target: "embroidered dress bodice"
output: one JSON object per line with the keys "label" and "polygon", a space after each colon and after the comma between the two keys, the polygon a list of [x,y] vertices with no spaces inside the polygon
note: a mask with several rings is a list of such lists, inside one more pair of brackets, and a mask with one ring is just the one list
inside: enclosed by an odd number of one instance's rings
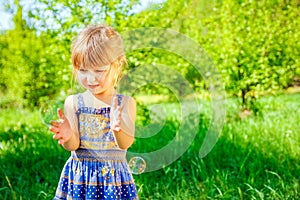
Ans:
{"label": "embroidered dress bodice", "polygon": [[[77,200],[86,199],[91,200],[100,199],[117,200],[115,199],[130,200],[138,199],[135,185],[126,160],[126,151],[119,148],[115,140],[114,134],[110,128],[110,106],[100,107],[102,108],[87,107],[85,106],[83,97],[80,93],[77,97],[78,99],[78,108],[76,112],[78,119],[78,127],[80,135],[80,147],[76,150],[71,152],[71,156],[68,160],[64,167],[54,199],[68,199]],[[120,104],[122,99],[122,95],[118,95],[118,104]]]}

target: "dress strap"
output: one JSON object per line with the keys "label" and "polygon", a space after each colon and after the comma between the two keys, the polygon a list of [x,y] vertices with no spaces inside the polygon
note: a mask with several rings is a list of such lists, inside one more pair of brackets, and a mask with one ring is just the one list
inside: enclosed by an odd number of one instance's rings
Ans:
{"label": "dress strap", "polygon": [[123,95],[121,94],[117,94],[118,100],[118,106],[122,105],[121,104],[122,99]]}
{"label": "dress strap", "polygon": [[78,108],[85,107],[85,106],[82,94],[79,94],[78,97]]}

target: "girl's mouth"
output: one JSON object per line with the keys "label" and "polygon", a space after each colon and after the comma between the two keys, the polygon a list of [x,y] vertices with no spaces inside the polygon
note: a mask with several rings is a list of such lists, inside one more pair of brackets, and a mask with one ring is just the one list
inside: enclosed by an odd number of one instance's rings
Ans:
{"label": "girl's mouth", "polygon": [[89,88],[94,89],[100,86],[98,85],[100,84],[95,84],[97,85],[88,85]]}

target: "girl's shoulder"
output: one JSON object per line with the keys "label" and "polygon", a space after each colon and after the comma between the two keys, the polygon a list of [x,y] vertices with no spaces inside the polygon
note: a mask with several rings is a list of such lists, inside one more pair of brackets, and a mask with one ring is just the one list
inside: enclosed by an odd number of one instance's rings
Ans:
{"label": "girl's shoulder", "polygon": [[136,103],[135,99],[131,96],[122,94],[117,94],[119,95],[123,98],[121,98],[122,100],[122,104],[126,105],[131,107],[136,105]]}
{"label": "girl's shoulder", "polygon": [[76,94],[74,94],[67,96],[66,101],[69,101],[70,103],[74,103],[78,102],[79,96],[82,94],[80,93]]}
{"label": "girl's shoulder", "polygon": [[131,96],[119,93],[116,95],[121,96],[121,99],[133,101],[135,101],[133,97]]}
{"label": "girl's shoulder", "polygon": [[67,98],[65,100],[65,107],[68,106],[66,107],[72,108],[76,110],[77,110],[78,106],[78,101],[79,97],[81,94],[79,93],[77,94],[75,94],[67,96]]}

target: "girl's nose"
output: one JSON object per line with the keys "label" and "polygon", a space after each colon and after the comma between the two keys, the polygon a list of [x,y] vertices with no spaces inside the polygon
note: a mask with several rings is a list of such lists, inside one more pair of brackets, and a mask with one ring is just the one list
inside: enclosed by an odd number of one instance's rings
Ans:
{"label": "girl's nose", "polygon": [[87,75],[87,79],[88,83],[92,83],[96,82],[96,77],[94,73],[93,72],[89,72]]}

